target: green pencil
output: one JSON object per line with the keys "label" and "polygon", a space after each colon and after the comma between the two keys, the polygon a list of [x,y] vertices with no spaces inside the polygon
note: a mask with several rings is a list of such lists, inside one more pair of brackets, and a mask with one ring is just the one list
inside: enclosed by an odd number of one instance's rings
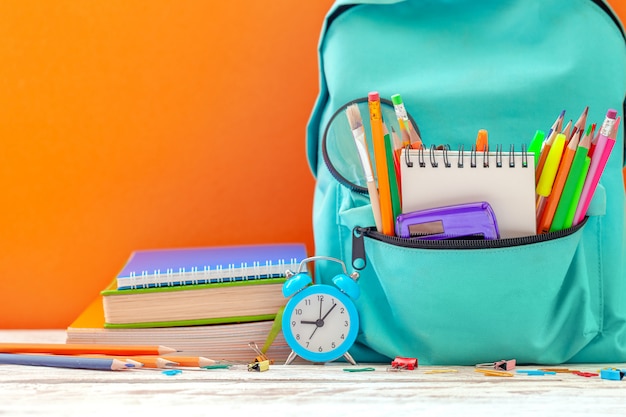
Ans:
{"label": "green pencil", "polygon": [[578,183],[585,165],[585,161],[590,145],[590,136],[588,132],[582,139],[577,149],[564,186],[550,227],[550,231],[555,231],[564,229],[565,220],[575,195]]}

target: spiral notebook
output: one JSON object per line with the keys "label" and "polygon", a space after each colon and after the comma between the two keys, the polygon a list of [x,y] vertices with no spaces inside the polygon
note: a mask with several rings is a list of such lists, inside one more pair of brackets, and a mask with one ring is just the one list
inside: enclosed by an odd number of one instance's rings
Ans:
{"label": "spiral notebook", "polygon": [[502,239],[536,235],[535,180],[534,157],[523,148],[518,152],[514,148],[504,151],[500,145],[494,151],[484,152],[460,148],[455,150],[436,150],[432,148],[416,150],[402,150],[401,159],[402,211],[406,213],[414,211],[451,205],[482,201],[488,202],[494,211]]}

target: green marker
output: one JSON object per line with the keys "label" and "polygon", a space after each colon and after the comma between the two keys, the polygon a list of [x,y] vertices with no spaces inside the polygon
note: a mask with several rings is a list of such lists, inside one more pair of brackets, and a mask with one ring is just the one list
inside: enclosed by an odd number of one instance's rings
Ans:
{"label": "green marker", "polygon": [[587,174],[590,165],[591,159],[590,157],[586,156],[582,171],[578,179],[578,182],[574,194],[574,196],[571,202],[566,218],[564,222],[563,229],[568,228],[572,226],[575,214],[582,191]]}
{"label": "green marker", "polygon": [[535,163],[534,166],[537,167],[542,147],[543,142],[545,138],[545,132],[541,130],[537,130],[529,146],[528,151],[534,153],[534,159]]}

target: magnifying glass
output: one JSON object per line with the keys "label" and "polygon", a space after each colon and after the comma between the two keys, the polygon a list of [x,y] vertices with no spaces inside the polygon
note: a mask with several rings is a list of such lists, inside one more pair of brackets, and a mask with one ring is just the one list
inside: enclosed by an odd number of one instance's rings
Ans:
{"label": "magnifying glass", "polygon": [[[322,155],[325,163],[333,177],[345,186],[357,192],[364,194],[368,194],[367,181],[369,174],[364,159],[368,159],[371,167],[371,174],[376,178],[376,163],[372,139],[368,100],[366,96],[348,102],[335,111],[325,128],[322,139]],[[392,148],[397,154],[396,161],[399,157],[401,149],[407,146],[415,146],[420,136],[417,124],[407,112],[403,112],[401,107],[397,113],[392,101],[380,98],[382,119],[388,130]],[[364,136],[362,143],[353,132],[353,128],[360,126]]]}

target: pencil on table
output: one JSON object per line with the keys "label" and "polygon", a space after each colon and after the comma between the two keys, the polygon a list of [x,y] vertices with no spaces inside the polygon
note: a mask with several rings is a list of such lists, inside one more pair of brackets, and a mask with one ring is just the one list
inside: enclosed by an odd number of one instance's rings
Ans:
{"label": "pencil on table", "polygon": [[4,353],[0,353],[0,364],[7,364],[33,366],[42,366],[64,368],[98,370],[121,370],[131,368],[134,366],[117,359],[90,358],[77,356],[34,354]]}
{"label": "pencil on table", "polygon": [[36,353],[59,354],[71,355],[90,354],[105,354],[121,356],[132,355],[150,355],[154,354],[159,355],[177,352],[176,349],[163,346],[137,345],[77,344],[59,344],[37,343],[0,343],[0,352],[7,353]]}

